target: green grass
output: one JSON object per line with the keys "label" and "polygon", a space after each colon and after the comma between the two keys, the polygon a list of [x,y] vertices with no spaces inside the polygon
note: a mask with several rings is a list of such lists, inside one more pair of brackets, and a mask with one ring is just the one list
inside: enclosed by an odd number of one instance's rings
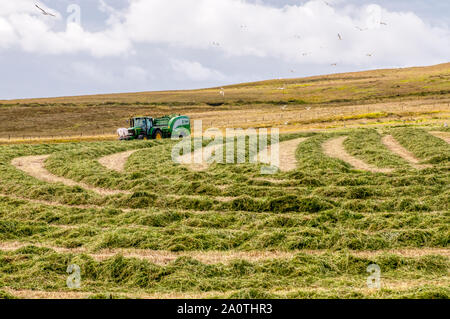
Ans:
{"label": "green grass", "polygon": [[[302,137],[309,137],[297,149],[298,169],[270,176],[260,176],[260,164],[214,164],[205,172],[196,172],[170,161],[172,141],[108,142],[0,146],[0,214],[0,241],[70,248],[83,248],[87,252],[95,252],[101,249],[130,248],[177,252],[204,251],[271,251],[300,252],[293,257],[252,262],[240,259],[227,263],[204,264],[192,258],[182,257],[165,265],[158,265],[142,260],[119,256],[97,261],[87,254],[56,253],[52,249],[29,247],[10,252],[0,252],[0,297],[12,297],[4,288],[65,291],[66,267],[75,262],[82,268],[83,290],[96,298],[112,295],[116,297],[169,292],[196,293],[212,292],[218,296],[233,298],[281,297],[302,298],[448,298],[448,257],[441,255],[406,257],[400,254],[387,254],[388,249],[407,249],[448,248],[450,237],[448,225],[450,215],[449,168],[450,145],[418,128],[400,126],[380,129],[353,129],[330,133],[291,134],[282,136],[281,141]],[[16,169],[10,162],[16,156],[51,154],[45,165],[52,173],[97,187],[132,191],[128,194],[102,196],[82,188],[42,182]],[[336,136],[349,136],[343,145],[349,153],[375,166],[394,168],[390,174],[376,174],[355,170],[345,162],[324,156],[321,143]],[[403,146],[432,167],[424,170],[415,170],[385,148],[381,141],[382,134],[392,134]],[[385,283],[411,283],[405,289],[384,287],[381,291],[367,292],[365,288],[366,268],[371,262],[380,265]],[[124,173],[109,171],[96,161],[99,157],[132,149],[140,149],[129,158]],[[373,257],[358,257],[349,251],[369,251],[382,253]],[[326,250],[326,255],[309,254],[301,250]],[[219,197],[230,197],[225,202]]]}
{"label": "green grass", "polygon": [[408,163],[404,160],[391,152],[382,144],[381,139],[382,136],[374,129],[367,129],[365,130],[359,130],[350,136],[344,143],[350,154],[362,159],[366,162],[384,168],[396,168],[400,169],[404,168],[408,168]]}
{"label": "green grass", "polygon": [[[431,280],[448,274],[448,260],[442,256],[430,255],[417,258],[407,258],[392,254],[383,254],[373,258],[356,257],[346,252],[316,256],[299,253],[291,259],[282,259],[251,262],[237,259],[227,264],[204,264],[189,257],[181,257],[163,267],[146,261],[118,256],[99,262],[86,255],[59,254],[48,249],[29,246],[12,253],[0,253],[0,267],[2,274],[0,281],[5,286],[24,289],[42,289],[43,281],[47,290],[68,291],[66,284],[67,275],[66,270],[69,264],[78,264],[82,270],[81,275],[83,285],[81,290],[95,293],[118,292],[125,294],[139,291],[147,293],[182,292],[203,293],[213,291],[223,295],[228,291],[240,291],[229,296],[236,298],[241,297],[254,298],[265,294],[270,297],[277,297],[276,290],[288,292],[289,297],[300,297],[312,284],[329,289],[332,293],[327,295],[313,290],[308,292],[308,297],[321,297],[325,296],[329,298],[344,297],[365,298],[365,294],[357,291],[364,289],[367,267],[371,264],[378,264],[383,271],[382,275],[387,287],[391,281],[413,281],[419,277],[423,280]],[[449,289],[443,285],[439,287],[429,287],[427,292],[431,297],[448,298]],[[378,292],[378,296],[405,297],[412,291],[400,292],[387,289]],[[415,287],[416,293],[412,297],[420,296],[421,287]]]}
{"label": "green grass", "polygon": [[435,164],[446,163],[448,164],[450,160],[450,146],[443,140],[429,134],[422,130],[407,128],[402,128],[400,129],[393,129],[392,134],[400,143],[420,159],[428,163]]}

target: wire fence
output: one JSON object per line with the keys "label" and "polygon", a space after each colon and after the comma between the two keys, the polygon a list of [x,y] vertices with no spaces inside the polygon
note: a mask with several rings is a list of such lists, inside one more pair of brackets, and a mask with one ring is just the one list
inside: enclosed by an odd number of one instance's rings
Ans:
{"label": "wire fence", "polygon": [[[306,106],[301,109],[297,107],[286,105],[281,106],[277,112],[273,111],[261,114],[263,112],[256,110],[237,115],[235,113],[220,117],[221,114],[213,114],[209,117],[205,118],[197,117],[193,113],[191,120],[202,120],[202,124],[203,130],[214,127],[221,128],[234,128],[254,126],[266,126],[271,125],[275,127],[285,125],[298,124],[319,123],[323,121],[338,122],[345,122],[351,120],[359,120],[363,121],[368,120],[375,121],[384,117],[397,116],[407,120],[415,120],[415,116],[426,115],[441,114],[443,118],[448,118],[448,113],[450,113],[450,104],[445,103],[431,104],[426,105],[418,103],[417,105],[392,105],[386,106],[374,105],[344,106],[337,108],[332,107],[322,108],[313,108]],[[4,141],[20,140],[63,139],[112,139],[118,136],[117,129],[104,129],[98,130],[79,132],[71,132],[67,134],[56,133],[54,134],[49,133],[37,134],[9,134],[0,139]]]}

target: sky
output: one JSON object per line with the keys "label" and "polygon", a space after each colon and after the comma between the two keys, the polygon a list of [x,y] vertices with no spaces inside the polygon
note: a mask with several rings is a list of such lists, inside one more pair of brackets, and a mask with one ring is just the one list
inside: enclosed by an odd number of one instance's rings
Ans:
{"label": "sky", "polygon": [[304,0],[52,0],[0,0],[0,99],[46,97],[215,87],[244,82],[386,68],[418,66],[450,62],[450,1],[436,0]]}

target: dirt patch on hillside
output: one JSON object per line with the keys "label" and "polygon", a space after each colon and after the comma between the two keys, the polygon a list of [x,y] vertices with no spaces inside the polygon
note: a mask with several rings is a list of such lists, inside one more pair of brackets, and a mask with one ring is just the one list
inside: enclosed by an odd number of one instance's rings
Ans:
{"label": "dirt patch on hillside", "polygon": [[434,136],[439,138],[450,144],[450,133],[448,132],[439,132],[436,131],[432,132],[428,132]]}
{"label": "dirt patch on hillside", "polygon": [[17,298],[24,299],[87,299],[92,293],[85,292],[67,291],[45,291],[22,289],[18,289],[18,290],[6,287],[2,288],[3,290]]}
{"label": "dirt patch on hillside", "polygon": [[410,163],[411,166],[417,169],[422,169],[431,167],[431,165],[423,165],[419,164],[420,160],[416,158],[413,154],[403,147],[394,137],[390,135],[385,135],[382,139],[383,144],[392,152],[405,160]]}
{"label": "dirt patch on hillside", "polygon": [[[180,292],[176,291],[172,292],[161,292],[147,293],[143,291],[135,291],[114,292],[111,294],[114,298],[121,297],[136,299],[204,299],[227,298],[241,291],[235,289],[224,291],[208,291],[202,292],[192,291]],[[301,292],[315,293],[319,292],[323,293],[332,291],[335,294],[339,294],[346,295],[350,292],[362,294],[368,298],[380,298],[377,289],[366,287],[364,280],[362,283],[350,287],[331,288],[328,286],[320,286],[317,284],[309,284],[309,286],[299,286],[295,289],[274,288],[266,290],[267,293],[275,294],[283,298],[288,298]],[[62,290],[51,291],[24,289],[16,289],[8,287],[4,287],[0,289],[17,298],[30,299],[86,299],[93,295],[98,294],[98,292],[91,292]],[[446,276],[438,280],[429,279],[425,280],[421,279],[389,278],[382,276],[381,283],[382,288],[387,289],[394,289],[398,292],[402,292],[423,287],[428,285],[438,288],[446,288],[448,280]],[[111,293],[105,293],[102,294],[107,296]]]}
{"label": "dirt patch on hillside", "polygon": [[385,168],[379,168],[369,164],[349,154],[345,149],[343,143],[347,138],[347,136],[344,136],[332,139],[331,139],[322,144],[323,153],[330,157],[336,158],[346,162],[352,166],[357,169],[371,172],[376,173],[388,173],[393,171],[393,169]]}
{"label": "dirt patch on hillside", "polygon": [[[206,264],[229,263],[237,259],[246,260],[250,262],[255,262],[273,259],[289,259],[300,253],[315,255],[329,254],[329,250],[306,250],[284,251],[200,251],[175,252],[162,250],[130,249],[104,249],[97,252],[91,253],[85,248],[67,248],[51,246],[37,243],[3,242],[0,245],[0,250],[5,251],[14,251],[23,247],[32,245],[38,247],[49,248],[59,253],[86,254],[90,255],[94,260],[101,261],[119,255],[129,258],[133,258],[142,259],[160,265],[165,265],[176,260],[177,258],[185,256],[190,257]],[[399,255],[405,257],[415,258],[427,255],[438,255],[450,257],[450,249],[440,248],[405,249],[384,250],[374,251],[349,251],[350,255],[366,258],[373,257],[382,254],[387,253]]]}
{"label": "dirt patch on hillside", "polygon": [[13,159],[11,163],[18,169],[21,170],[31,176],[43,181],[50,183],[61,183],[67,186],[79,186],[86,189],[97,193],[101,195],[110,195],[125,194],[129,194],[129,192],[116,190],[110,190],[106,189],[98,188],[82,183],[71,180],[63,177],[57,176],[49,172],[44,166],[45,161],[50,155],[41,155],[39,156],[30,156],[20,157]]}
{"label": "dirt patch on hillside", "polygon": [[[278,145],[279,151],[279,169],[284,172],[294,170],[297,166],[296,151],[299,144],[308,138],[299,138],[279,143]],[[262,151],[257,154],[256,160],[265,163],[270,164],[270,158],[271,146],[268,146],[267,149]]]}
{"label": "dirt patch on hillside", "polygon": [[[25,289],[15,289],[8,287],[2,287],[1,289],[17,298],[26,299],[86,299],[98,293],[93,291],[92,292],[70,291],[65,290],[57,291],[49,291]],[[214,298],[224,296],[225,293],[221,291],[210,291],[206,292],[156,292],[151,294],[139,292],[119,292],[111,294],[115,297],[123,297],[135,299],[197,299]],[[226,292],[226,294],[237,292],[233,290],[232,290]],[[104,293],[107,295],[110,293]]]}
{"label": "dirt patch on hillside", "polygon": [[137,151],[138,150],[130,150],[132,151],[127,151],[105,156],[99,159],[98,160],[99,163],[108,169],[116,171],[120,173],[124,172],[126,162],[131,155]]}

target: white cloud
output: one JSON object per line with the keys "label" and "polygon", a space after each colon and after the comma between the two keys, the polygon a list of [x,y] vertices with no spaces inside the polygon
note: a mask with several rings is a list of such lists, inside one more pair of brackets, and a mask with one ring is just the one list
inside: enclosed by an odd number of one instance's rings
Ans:
{"label": "white cloud", "polygon": [[[277,58],[299,64],[319,64],[338,63],[356,65],[382,64],[387,65],[429,64],[447,61],[450,50],[450,32],[448,26],[439,28],[429,26],[413,13],[388,11],[376,5],[364,6],[340,6],[338,10],[327,5],[321,0],[312,0],[303,4],[286,6],[277,8],[258,2],[248,2],[241,0],[129,0],[129,6],[121,11],[108,6],[104,0],[99,1],[99,9],[110,16],[103,31],[90,32],[75,24],[69,24],[65,31],[54,31],[54,19],[42,15],[35,9],[33,0],[16,0],[0,2],[0,49],[15,46],[27,51],[48,54],[69,54],[85,52],[95,57],[131,55],[136,44],[157,44],[184,49],[199,49],[230,57],[251,56]],[[192,62],[174,62],[178,69],[191,69],[190,74],[197,73],[192,78],[205,79],[214,72]],[[358,31],[356,26],[369,29],[365,31]],[[343,40],[338,39],[337,33],[342,34]],[[380,25],[382,20],[389,25]]]}
{"label": "white cloud", "polygon": [[171,59],[171,65],[174,71],[194,81],[218,80],[222,80],[225,78],[223,74],[215,70],[205,67],[201,64],[199,62],[183,60]]}
{"label": "white cloud", "polygon": [[7,48],[13,44],[16,40],[16,36],[13,27],[4,19],[0,17],[0,48]]}
{"label": "white cloud", "polygon": [[99,0],[99,10],[109,15],[109,17],[107,21],[106,22],[107,25],[113,25],[113,26],[123,22],[124,18],[124,13],[108,5],[105,1],[106,0]]}
{"label": "white cloud", "polygon": [[[122,55],[132,53],[132,45],[120,24],[116,24],[100,32],[89,32],[83,29],[80,25],[73,23],[68,23],[65,31],[58,32],[53,30],[53,26],[58,19],[61,20],[61,15],[53,10],[48,9],[43,5],[44,9],[57,14],[56,18],[42,15],[35,6],[34,2],[30,0],[14,0],[0,3],[0,35],[7,32],[7,37],[0,36],[0,46],[10,46],[15,45],[28,52],[34,52],[44,54],[75,54],[81,52],[87,52],[96,57],[111,56]],[[14,38],[11,34],[15,34]]]}
{"label": "white cloud", "polygon": [[[124,26],[133,42],[152,43],[162,43],[185,48],[208,49],[223,53],[229,56],[250,56],[282,58],[297,63],[316,63],[320,64],[336,62],[354,64],[368,63],[367,53],[375,53],[371,60],[377,61],[386,60],[392,63],[419,63],[427,58],[434,62],[445,61],[450,50],[449,30],[433,28],[426,25],[414,13],[390,12],[377,5],[360,7],[348,6],[338,11],[320,0],[310,1],[302,5],[279,8],[237,0],[157,0],[150,1],[132,0],[126,18]],[[358,31],[357,26],[370,29],[365,31]],[[343,40],[338,39],[337,33],[342,34]],[[305,57],[302,52],[310,53]],[[380,25],[384,21],[389,25]],[[221,44],[215,46],[211,42]]]}

